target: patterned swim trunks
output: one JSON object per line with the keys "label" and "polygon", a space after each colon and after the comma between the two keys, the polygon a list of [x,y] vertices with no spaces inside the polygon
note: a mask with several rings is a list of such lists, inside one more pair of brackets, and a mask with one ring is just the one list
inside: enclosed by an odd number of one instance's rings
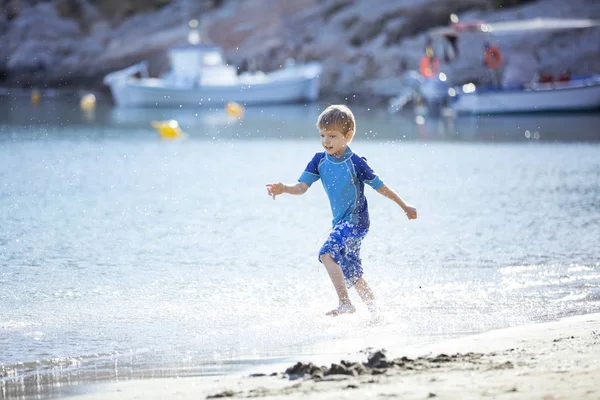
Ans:
{"label": "patterned swim trunks", "polygon": [[362,241],[368,231],[368,228],[363,228],[352,224],[346,221],[342,221],[334,226],[327,240],[320,250],[319,255],[319,261],[321,255],[329,253],[340,267],[344,275],[347,288],[351,288],[363,275],[362,262],[360,256],[360,250]]}

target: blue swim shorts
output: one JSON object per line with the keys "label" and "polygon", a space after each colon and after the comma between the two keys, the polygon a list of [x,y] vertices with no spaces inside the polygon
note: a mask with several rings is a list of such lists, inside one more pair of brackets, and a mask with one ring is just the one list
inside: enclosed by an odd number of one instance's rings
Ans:
{"label": "blue swim shorts", "polygon": [[362,262],[360,256],[360,250],[362,241],[368,231],[368,228],[363,228],[345,221],[342,221],[333,227],[332,231],[324,244],[321,248],[319,254],[319,261],[321,255],[329,253],[340,267],[344,275],[347,288],[351,288],[363,275]]}

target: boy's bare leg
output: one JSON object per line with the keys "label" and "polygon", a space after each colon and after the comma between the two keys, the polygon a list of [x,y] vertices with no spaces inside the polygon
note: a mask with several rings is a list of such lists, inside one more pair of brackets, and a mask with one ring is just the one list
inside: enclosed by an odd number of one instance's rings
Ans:
{"label": "boy's bare leg", "polygon": [[331,256],[330,254],[322,254],[320,258],[327,271],[335,289],[339,299],[339,304],[337,308],[327,313],[327,315],[334,316],[346,313],[355,313],[355,308],[351,303],[342,271],[340,267]]}
{"label": "boy's bare leg", "polygon": [[377,309],[373,292],[365,280],[361,277],[356,283],[355,286],[356,290],[360,297],[367,306],[371,313],[377,313],[379,309]]}

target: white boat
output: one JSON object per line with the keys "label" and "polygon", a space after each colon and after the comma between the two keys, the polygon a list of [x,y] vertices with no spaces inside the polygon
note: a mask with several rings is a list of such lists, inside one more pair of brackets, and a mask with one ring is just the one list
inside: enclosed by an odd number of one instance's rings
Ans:
{"label": "white boat", "polygon": [[[600,75],[592,74],[587,76],[573,77],[541,82],[538,76],[533,76],[529,82],[517,86],[513,85],[477,86],[471,83],[456,87],[448,87],[446,74],[440,73],[425,79],[417,91],[423,98],[425,103],[434,108],[441,106],[448,107],[453,113],[466,114],[484,114],[523,113],[549,111],[586,111],[600,109]],[[478,34],[487,37],[494,35],[552,30],[579,29],[600,26],[600,20],[582,19],[559,19],[535,18],[537,19],[491,23],[479,22],[458,23],[457,18],[450,26],[435,29],[430,32],[431,38],[455,38],[467,34]],[[501,68],[494,72],[501,74]],[[392,99],[391,104],[396,100]]]}
{"label": "white boat", "polygon": [[600,76],[592,75],[588,77],[574,78],[567,81],[561,81],[544,83],[534,82],[524,87],[514,88],[478,88],[473,85],[467,92],[454,90],[455,100],[449,104],[455,112],[463,114],[489,114],[556,111],[586,111],[600,109]]}
{"label": "white boat", "polygon": [[236,68],[225,63],[221,48],[213,45],[191,45],[168,50],[172,70],[160,77],[154,78],[148,76],[147,64],[143,62],[105,75],[104,83],[110,87],[115,103],[121,107],[220,107],[230,102],[235,102],[245,106],[268,104],[278,104],[314,101],[318,99],[320,86],[321,64],[314,62],[298,65],[290,63],[278,70],[267,73],[258,72],[238,74]]}

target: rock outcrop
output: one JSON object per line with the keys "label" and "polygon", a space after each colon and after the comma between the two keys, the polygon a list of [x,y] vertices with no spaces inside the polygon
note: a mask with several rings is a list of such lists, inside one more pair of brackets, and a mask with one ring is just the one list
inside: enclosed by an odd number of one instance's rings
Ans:
{"label": "rock outcrop", "polygon": [[[15,1],[3,0],[5,11],[0,17],[0,86],[39,87],[81,86],[100,89],[104,74],[142,60],[149,60],[151,74],[157,75],[169,69],[166,53],[171,46],[185,43],[189,29],[186,23],[192,18],[199,18],[203,40],[221,45],[232,64],[248,63],[258,69],[271,70],[278,68],[290,57],[299,61],[320,60],[324,65],[322,88],[324,94],[348,97],[356,96],[363,100],[393,96],[400,89],[402,72],[417,68],[432,28],[446,25],[450,14],[455,13],[462,20],[500,21],[541,17],[570,18],[600,18],[600,2],[593,0],[539,0],[504,9],[498,6],[498,0],[300,0],[282,2],[278,0],[227,1],[209,0],[154,0],[160,7],[147,7],[132,15],[128,8],[109,16],[92,0]],[[535,69],[555,73],[568,69],[573,73],[600,72],[600,27],[578,30],[513,34],[485,39],[479,35],[461,36],[457,47],[459,56],[451,63],[442,63],[442,69],[454,84],[468,81],[485,82],[491,79],[490,71],[483,64],[483,41],[492,39],[503,51],[507,61],[521,59],[526,55],[537,62]],[[434,42],[435,53],[441,57],[443,44]]]}

